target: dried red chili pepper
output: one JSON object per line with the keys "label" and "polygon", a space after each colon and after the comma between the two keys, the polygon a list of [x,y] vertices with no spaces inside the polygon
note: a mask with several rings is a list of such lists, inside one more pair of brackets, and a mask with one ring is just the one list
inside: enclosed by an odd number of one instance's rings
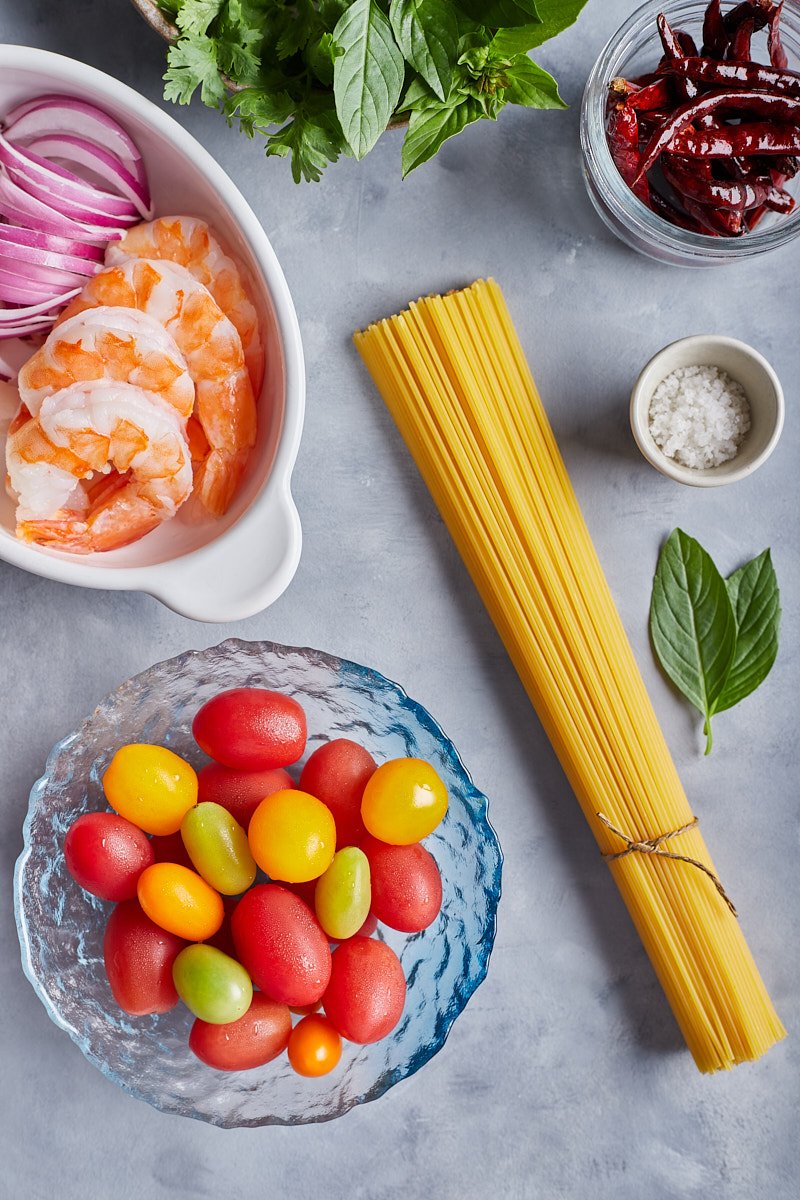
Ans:
{"label": "dried red chili pepper", "polygon": [[665,180],[677,191],[681,198],[688,197],[706,206],[742,211],[753,208],[766,203],[768,199],[778,199],[771,194],[776,191],[771,178],[761,179],[753,178],[737,182],[724,182],[700,178],[694,172],[671,159],[666,157],[662,164],[662,170]]}
{"label": "dried red chili pepper", "polygon": [[703,228],[703,232],[708,232],[729,237],[738,236],[745,232],[744,217],[743,212],[736,210],[724,210],[705,206],[688,197],[682,197],[681,202],[687,213],[697,221]]}
{"label": "dried red chili pepper", "polygon": [[643,86],[636,85],[620,77],[614,78],[609,86],[611,98],[619,102],[623,102],[638,112],[649,112],[662,109],[674,100],[670,78],[662,75],[657,77],[654,81]]}
{"label": "dried red chili pepper", "polygon": [[705,12],[703,26],[703,43],[702,52],[704,56],[720,59],[724,56],[727,48],[729,37],[721,10],[721,0],[710,0]]}
{"label": "dried red chili pepper", "polygon": [[616,167],[624,180],[644,203],[649,203],[649,191],[646,179],[637,177],[641,160],[639,145],[639,133],[637,113],[627,103],[618,103],[613,106],[609,117],[608,134],[609,147]]}
{"label": "dried red chili pepper", "polygon": [[727,12],[724,18],[725,26],[729,39],[733,37],[736,31],[743,20],[752,19],[756,31],[763,29],[768,23],[773,6],[772,0],[745,0]]}
{"label": "dried red chili pepper", "polygon": [[751,58],[751,44],[753,35],[755,31],[755,23],[752,17],[746,17],[738,26],[731,38],[727,52],[727,59],[736,62],[749,62]]}
{"label": "dried red chili pepper", "polygon": [[770,61],[773,66],[783,69],[788,66],[788,58],[782,44],[780,27],[783,5],[783,0],[773,7],[768,17],[768,35],[767,44]]}
{"label": "dried red chili pepper", "polygon": [[650,206],[654,212],[670,223],[694,233],[702,233],[707,235],[718,236],[716,232],[712,233],[697,222],[686,213],[681,211],[651,186],[649,195]]}
{"label": "dried red chili pepper", "polygon": [[698,82],[720,87],[767,90],[778,95],[800,97],[800,72],[780,69],[750,62],[717,62],[710,58],[698,57],[671,61],[662,67],[662,72],[671,74],[684,75]]}
{"label": "dried red chili pepper", "polygon": [[[686,56],[679,37],[669,24],[662,12],[657,18],[657,26],[664,53],[663,65],[667,66],[672,62],[682,61]],[[699,89],[692,79],[681,77],[677,82],[676,88],[679,98],[685,101],[693,100],[699,93]]]}
{"label": "dried red chili pepper", "polygon": [[[737,116],[747,113],[789,122],[800,122],[800,99],[751,90],[733,91],[714,92],[679,107],[659,131],[651,137],[643,152],[639,175],[644,174],[651,168],[661,153],[668,149],[678,147],[672,147],[673,140],[696,121],[705,116],[726,111],[735,112]],[[743,141],[743,149],[734,148],[728,153],[739,156],[762,152]],[[793,143],[781,149],[772,149],[772,141],[765,139],[765,153],[794,153]],[[723,132],[712,131],[698,132],[698,139],[706,135],[711,143],[715,137],[723,138]],[[710,157],[727,157],[724,153],[713,152]],[[735,127],[730,135],[732,141],[738,131]],[[771,127],[778,139],[779,130]]]}
{"label": "dried red chili pepper", "polygon": [[669,148],[670,152],[680,156],[694,158],[727,159],[733,157],[748,157],[754,155],[780,155],[800,153],[800,128],[793,126],[777,126],[768,122],[756,122],[704,131],[685,130],[674,137]]}

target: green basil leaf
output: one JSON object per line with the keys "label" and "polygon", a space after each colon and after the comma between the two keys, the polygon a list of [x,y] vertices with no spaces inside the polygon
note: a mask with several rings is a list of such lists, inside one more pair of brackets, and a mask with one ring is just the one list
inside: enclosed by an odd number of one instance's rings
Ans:
{"label": "green basil leaf", "polygon": [[652,641],[657,656],[665,672],[683,694],[705,717],[706,754],[710,753],[712,745],[711,720],[715,705],[722,694],[736,651],[736,621],[726,585],[709,555],[695,540],[677,528],[670,536],[661,551],[653,585],[650,619]]}
{"label": "green basil leaf", "polygon": [[561,109],[567,108],[559,93],[557,84],[554,78],[524,54],[513,61],[505,72],[509,83],[505,92],[505,101],[512,103],[538,109]]}
{"label": "green basil leaf", "polygon": [[500,28],[495,36],[493,45],[499,52],[514,55],[528,52],[554,37],[575,22],[588,0],[537,0],[538,23],[531,23],[508,28]]}
{"label": "green basil leaf", "polygon": [[722,692],[714,706],[714,711],[719,712],[730,708],[753,692],[768,675],[776,659],[781,612],[779,589],[769,549],[728,577],[726,586],[737,624],[737,639],[736,652]]}
{"label": "green basil leaf", "polygon": [[451,87],[453,67],[456,61],[459,36],[458,22],[453,5],[445,0],[392,0],[389,16],[396,40],[406,60],[428,84],[441,101],[446,99]]}
{"label": "green basil leaf", "polygon": [[459,7],[470,17],[484,25],[493,28],[505,26],[521,26],[541,19],[538,10],[542,0],[459,0]]}
{"label": "green basil leaf", "polygon": [[485,116],[484,107],[472,96],[457,96],[445,102],[435,99],[426,104],[413,108],[402,149],[402,172],[404,177],[412,170],[434,156],[444,142],[461,131],[467,125]]}
{"label": "green basil leaf", "polygon": [[337,113],[345,139],[357,159],[362,159],[384,131],[400,97],[404,79],[405,63],[394,39],[389,21],[375,0],[355,0],[338,21],[333,32],[334,40],[342,52],[334,62],[334,93]]}

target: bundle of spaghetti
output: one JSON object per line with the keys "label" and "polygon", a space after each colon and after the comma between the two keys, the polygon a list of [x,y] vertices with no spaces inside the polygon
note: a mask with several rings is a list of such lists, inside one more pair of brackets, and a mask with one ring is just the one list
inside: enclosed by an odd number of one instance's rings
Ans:
{"label": "bundle of spaghetti", "polygon": [[[706,1073],[758,1057],[785,1035],[734,914],[715,885],[716,871],[696,824],[622,625],[499,286],[490,279],[449,295],[424,298],[402,313],[355,335],[356,344],[427,484],[550,739],[629,910],[698,1067]],[[639,845],[690,826],[661,844],[659,852],[624,852],[627,838]]]}

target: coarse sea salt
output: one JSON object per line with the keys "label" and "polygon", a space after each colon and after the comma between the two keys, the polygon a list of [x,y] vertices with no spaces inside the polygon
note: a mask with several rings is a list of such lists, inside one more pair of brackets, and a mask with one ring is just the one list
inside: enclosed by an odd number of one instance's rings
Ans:
{"label": "coarse sea salt", "polygon": [[684,466],[695,469],[704,469],[722,465],[736,456],[751,425],[749,403],[744,388],[725,371],[717,367],[701,365],[676,368],[655,387],[651,401],[648,418],[649,430],[659,448],[669,457]]}

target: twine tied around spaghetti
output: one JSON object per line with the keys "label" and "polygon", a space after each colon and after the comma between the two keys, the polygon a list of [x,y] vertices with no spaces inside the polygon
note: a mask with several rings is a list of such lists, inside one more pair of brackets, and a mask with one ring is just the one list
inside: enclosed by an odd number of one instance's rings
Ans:
{"label": "twine tied around spaghetti", "polygon": [[694,815],[690,822],[676,829],[648,839],[638,840],[631,838],[613,824],[604,814],[596,812],[597,819],[610,831],[625,843],[625,849],[616,852],[604,853],[603,858],[609,862],[625,857],[633,853],[650,854],[687,863],[701,870],[712,882],[734,917],[738,917],[737,911],[719,878],[711,869],[697,859],[665,849],[664,843],[690,830],[698,825],[698,818]]}

